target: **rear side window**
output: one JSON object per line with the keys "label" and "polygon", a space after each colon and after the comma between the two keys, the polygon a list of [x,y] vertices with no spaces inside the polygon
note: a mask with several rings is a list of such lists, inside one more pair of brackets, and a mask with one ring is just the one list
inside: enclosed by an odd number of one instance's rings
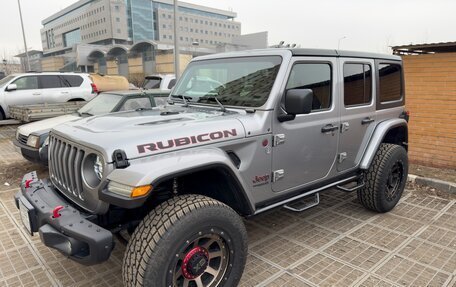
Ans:
{"label": "rear side window", "polygon": [[17,90],[23,90],[34,89],[38,89],[38,77],[36,76],[27,76],[25,77],[21,77],[12,83],[17,85]]}
{"label": "rear side window", "polygon": [[380,101],[381,103],[393,101],[397,101],[402,99],[402,67],[397,64],[379,64],[379,79]]}
{"label": "rear side window", "polygon": [[40,78],[41,84],[41,88],[43,89],[58,88],[65,87],[65,85],[62,81],[59,76],[55,75],[42,75],[44,76],[39,76]]}
{"label": "rear side window", "polygon": [[358,63],[344,64],[344,102],[345,106],[352,106],[370,104],[372,97],[372,75],[370,65],[366,64]]}
{"label": "rear side window", "polygon": [[144,89],[156,89],[160,88],[161,78],[157,77],[149,77],[151,78],[147,78],[145,83],[144,85]]}
{"label": "rear side window", "polygon": [[75,75],[65,75],[61,76],[64,81],[65,82],[67,86],[72,87],[78,87],[82,84],[83,80],[83,78],[79,76]]}
{"label": "rear side window", "polygon": [[169,83],[168,85],[168,89],[172,89],[175,85],[176,81],[176,79],[172,79]]}
{"label": "rear side window", "polygon": [[287,90],[292,89],[312,89],[314,96],[312,106],[312,111],[316,111],[329,109],[331,105],[331,89],[332,85],[331,70],[331,65],[324,63],[301,63],[293,66],[286,88]]}

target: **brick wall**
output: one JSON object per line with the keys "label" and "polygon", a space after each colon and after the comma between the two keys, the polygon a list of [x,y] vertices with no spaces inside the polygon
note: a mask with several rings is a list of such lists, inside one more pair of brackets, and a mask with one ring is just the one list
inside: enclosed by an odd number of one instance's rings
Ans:
{"label": "brick wall", "polygon": [[403,56],[406,85],[406,104],[407,108],[411,113],[411,119],[409,125],[409,157],[411,162],[429,166],[451,168],[456,169],[456,53],[441,53],[437,54],[407,56]]}

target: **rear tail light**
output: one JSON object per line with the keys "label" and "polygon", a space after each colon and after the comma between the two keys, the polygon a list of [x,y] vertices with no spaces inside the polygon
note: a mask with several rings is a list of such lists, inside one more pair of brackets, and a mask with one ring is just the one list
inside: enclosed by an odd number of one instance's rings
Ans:
{"label": "rear tail light", "polygon": [[410,115],[410,111],[403,111],[401,115],[400,114],[400,118],[402,118],[406,120],[408,123],[409,121]]}
{"label": "rear tail light", "polygon": [[98,94],[99,92],[97,86],[93,83],[91,83],[92,91],[92,93]]}

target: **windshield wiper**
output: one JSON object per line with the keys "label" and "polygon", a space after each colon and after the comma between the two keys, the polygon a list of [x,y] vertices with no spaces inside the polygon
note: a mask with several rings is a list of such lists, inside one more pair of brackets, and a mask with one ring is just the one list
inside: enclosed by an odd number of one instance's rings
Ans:
{"label": "windshield wiper", "polygon": [[83,113],[79,112],[78,112],[80,116],[93,116],[93,114],[86,112],[81,112]]}
{"label": "windshield wiper", "polygon": [[215,102],[219,105],[222,112],[226,112],[226,109],[222,103],[218,100],[217,96],[213,95],[211,96],[204,97],[204,99],[209,100],[215,100]]}
{"label": "windshield wiper", "polygon": [[187,100],[192,100],[193,98],[189,96],[179,95],[171,95],[171,97],[175,98],[179,98],[183,99],[184,105],[186,107],[188,107],[188,103]]}

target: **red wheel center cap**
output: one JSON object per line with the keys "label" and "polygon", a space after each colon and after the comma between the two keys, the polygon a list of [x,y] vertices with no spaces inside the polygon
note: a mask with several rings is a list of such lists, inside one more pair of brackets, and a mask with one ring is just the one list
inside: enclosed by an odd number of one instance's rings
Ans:
{"label": "red wheel center cap", "polygon": [[195,247],[189,251],[186,255],[183,260],[182,267],[181,267],[183,275],[186,279],[193,279],[203,274],[207,267],[209,263],[209,255],[208,251],[204,248],[200,247]]}

